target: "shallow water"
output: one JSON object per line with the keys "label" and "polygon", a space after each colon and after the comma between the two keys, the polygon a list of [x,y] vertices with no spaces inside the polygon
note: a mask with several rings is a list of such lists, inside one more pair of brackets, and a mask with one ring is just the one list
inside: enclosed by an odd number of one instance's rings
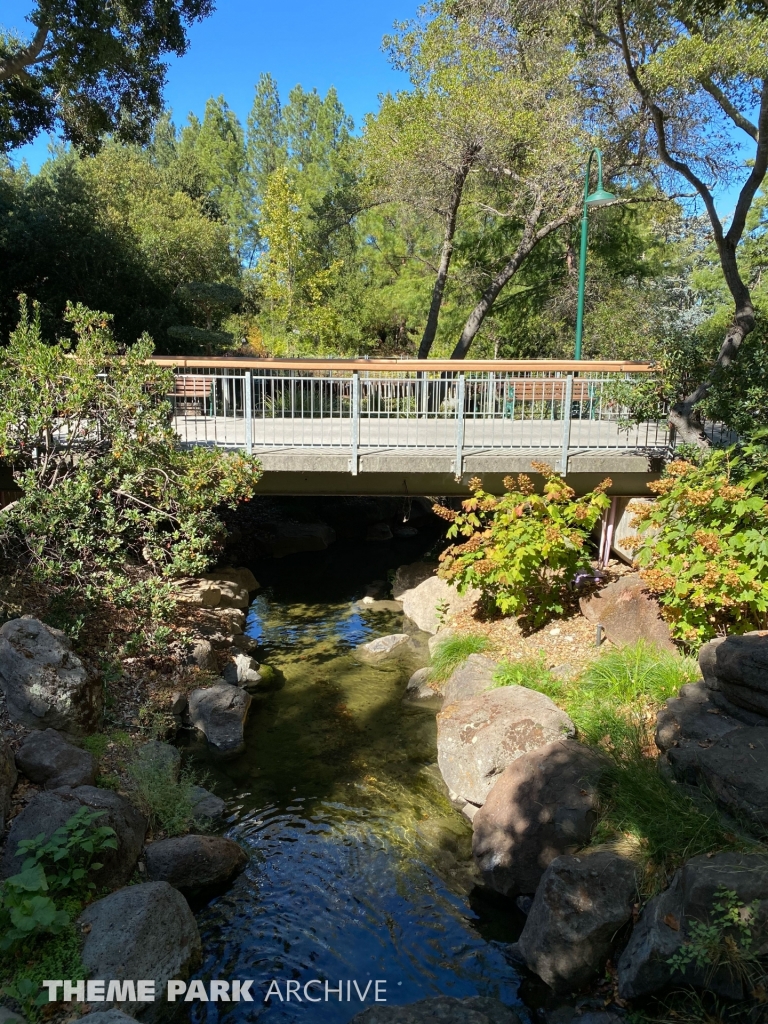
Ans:
{"label": "shallow water", "polygon": [[[247,752],[234,761],[216,764],[198,753],[218,793],[229,800],[229,835],[251,851],[249,866],[231,889],[197,913],[205,950],[201,978],[253,979],[254,1004],[191,1004],[191,1021],[249,1021],[342,1024],[373,1003],[373,988],[362,1004],[353,985],[347,1002],[347,980],[364,992],[369,979],[387,982],[379,991],[391,1006],[435,995],[492,995],[517,1006],[518,975],[504,957],[504,945],[517,937],[521,923],[512,909],[473,890],[470,824],[450,804],[435,769],[435,710],[402,702],[409,670],[360,666],[348,653],[353,646],[379,635],[401,631],[403,617],[392,611],[368,611],[355,603],[367,583],[420,553],[400,546],[344,543],[323,552],[265,561],[254,567],[264,587],[249,613],[248,632],[260,641],[258,658],[282,670],[286,681],[283,689],[254,699],[246,735]],[[330,999],[318,1004],[285,1000],[288,980],[303,984],[313,979],[328,980]],[[274,978],[283,997],[263,1001]],[[334,990],[343,980],[342,1001]],[[318,985],[309,994],[325,996]]]}

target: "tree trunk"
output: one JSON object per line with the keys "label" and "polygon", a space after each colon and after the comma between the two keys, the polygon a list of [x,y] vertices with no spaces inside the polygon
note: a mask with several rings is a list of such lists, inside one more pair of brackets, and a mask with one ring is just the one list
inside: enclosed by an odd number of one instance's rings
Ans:
{"label": "tree trunk", "polygon": [[458,213],[467,177],[479,149],[473,149],[468,154],[456,173],[447,211],[445,215],[444,235],[439,266],[433,289],[428,317],[418,351],[418,359],[427,359],[435,338],[444,292],[454,248],[454,240]]}

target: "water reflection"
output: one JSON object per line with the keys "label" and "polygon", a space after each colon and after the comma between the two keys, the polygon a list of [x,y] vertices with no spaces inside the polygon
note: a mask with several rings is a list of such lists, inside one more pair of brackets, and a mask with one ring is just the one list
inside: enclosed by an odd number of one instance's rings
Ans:
{"label": "water reflection", "polygon": [[[229,798],[230,834],[251,851],[249,867],[229,892],[199,913],[205,956],[201,978],[254,979],[252,1004],[192,1004],[191,1017],[195,1022],[248,1021],[344,1024],[372,1002],[339,1002],[337,994],[319,1004],[264,998],[273,978],[285,997],[287,981],[357,981],[362,992],[369,979],[385,979],[389,1003],[406,1003],[432,995],[493,995],[515,1005],[519,979],[503,955],[519,924],[507,909],[488,908],[473,895],[469,824],[451,806],[435,771],[435,712],[402,703],[408,669],[374,668],[358,664],[348,653],[357,643],[402,628],[402,618],[392,611],[370,612],[353,602],[359,587],[343,602],[301,604],[304,554],[271,567],[259,566],[265,589],[252,606],[246,629],[260,642],[260,656],[284,671],[286,687],[255,701],[247,732],[247,752],[234,762],[208,765],[219,793]],[[365,583],[365,548],[360,548],[360,584]]]}

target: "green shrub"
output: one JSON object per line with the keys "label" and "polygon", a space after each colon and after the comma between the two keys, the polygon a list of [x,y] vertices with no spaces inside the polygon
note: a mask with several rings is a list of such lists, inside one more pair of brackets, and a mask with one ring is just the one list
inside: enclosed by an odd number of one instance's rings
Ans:
{"label": "green shrub", "polygon": [[524,658],[519,660],[502,662],[497,671],[495,679],[495,687],[511,685],[525,686],[542,692],[556,700],[562,693],[564,684],[553,675],[547,668],[545,658],[541,656]]}
{"label": "green shrub", "polygon": [[170,837],[188,832],[193,822],[192,790],[200,783],[192,769],[184,768],[177,774],[174,765],[150,759],[136,759],[127,769],[133,788],[130,796],[148,818],[150,827],[154,831],[161,831]]}
{"label": "green shrub", "polygon": [[437,644],[432,655],[432,661],[429,675],[432,680],[439,682],[447,680],[457,667],[465,662],[470,655],[484,652],[489,647],[489,641],[487,637],[475,634],[449,634]]}
{"label": "green shrub", "polygon": [[721,632],[744,632],[768,627],[768,502],[760,491],[765,485],[765,472],[734,473],[743,463],[730,452],[718,451],[711,454],[701,466],[679,459],[668,465],[662,478],[648,485],[658,497],[634,516],[638,528],[636,562],[649,589],[658,595],[664,617],[669,623],[673,636],[694,648]]}
{"label": "green shrub", "polygon": [[506,493],[499,498],[483,491],[478,477],[470,481],[471,497],[463,502],[461,512],[434,505],[435,513],[452,522],[446,534],[450,538],[461,536],[467,540],[449,547],[440,557],[440,576],[456,584],[461,593],[471,586],[480,589],[484,606],[520,616],[530,627],[538,627],[555,615],[562,615],[573,602],[573,581],[579,573],[592,571],[586,543],[590,532],[609,502],[604,492],[612,481],[606,480],[590,494],[577,499],[572,489],[545,463],[532,463],[545,478],[544,495],[535,494],[531,480],[525,475],[505,478]]}

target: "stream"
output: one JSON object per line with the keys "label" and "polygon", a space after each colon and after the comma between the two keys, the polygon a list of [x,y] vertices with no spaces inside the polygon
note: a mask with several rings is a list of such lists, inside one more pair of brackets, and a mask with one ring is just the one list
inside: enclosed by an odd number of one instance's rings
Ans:
{"label": "stream", "polygon": [[[215,762],[194,742],[189,753],[228,806],[227,834],[250,851],[249,866],[228,891],[197,911],[204,951],[200,979],[252,979],[253,1003],[192,1003],[188,1020],[201,1023],[250,1021],[343,1024],[374,1003],[372,985],[363,1004],[357,995],[376,979],[388,1005],[408,1003],[431,996],[493,996],[519,1009],[519,976],[504,956],[505,945],[518,937],[523,919],[513,906],[476,888],[471,869],[471,825],[450,804],[436,768],[436,709],[403,702],[409,667],[365,667],[350,657],[351,648],[377,636],[402,631],[402,614],[391,608],[358,604],[367,584],[420,557],[427,543],[417,540],[384,544],[345,541],[326,550],[258,561],[254,568],[262,586],[250,610],[246,631],[260,643],[256,658],[280,669],[286,678],[283,689],[254,697],[246,732],[247,752],[231,762]],[[321,981],[308,991],[323,1002],[296,1001],[308,981]],[[299,982],[287,1002],[287,981]],[[358,983],[347,1002],[347,980]]]}

